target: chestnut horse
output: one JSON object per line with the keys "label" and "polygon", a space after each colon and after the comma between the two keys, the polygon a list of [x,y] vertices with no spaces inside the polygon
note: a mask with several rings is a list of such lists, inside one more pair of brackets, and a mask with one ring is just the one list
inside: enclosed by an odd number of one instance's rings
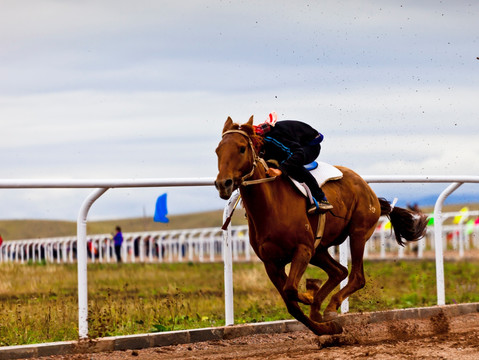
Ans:
{"label": "chestnut horse", "polygon": [[[315,249],[315,233],[318,223],[319,215],[307,215],[307,199],[297,191],[287,177],[281,176],[272,181],[262,182],[266,177],[267,165],[257,155],[261,148],[262,140],[253,130],[253,117],[244,125],[235,124],[229,116],[224,125],[222,139],[216,150],[219,171],[215,184],[222,199],[228,199],[234,190],[239,189],[248,220],[251,246],[264,264],[267,274],[284,301],[290,314],[318,335],[341,333],[343,328],[333,320],[343,300],[366,285],[363,267],[363,254],[366,241],[371,237],[381,215],[386,215],[390,218],[398,244],[403,245],[401,238],[414,242],[424,235],[428,216],[397,207],[392,208],[389,202],[378,198],[366,182],[356,173],[346,167],[339,167],[344,178],[326,183],[322,188],[334,208],[326,214],[326,227],[320,243]],[[328,252],[329,247],[341,244],[349,235],[352,265],[347,285],[333,295],[324,312],[324,318],[320,313],[321,306],[326,297],[348,276],[348,269],[337,262]],[[327,273],[328,279],[321,287],[317,281],[308,279],[305,293],[299,293],[298,286],[308,264],[316,265]],[[310,316],[305,315],[297,302],[310,305]],[[246,181],[259,180],[259,182],[248,186],[244,185]],[[285,266],[291,262],[289,274],[285,273]]]}

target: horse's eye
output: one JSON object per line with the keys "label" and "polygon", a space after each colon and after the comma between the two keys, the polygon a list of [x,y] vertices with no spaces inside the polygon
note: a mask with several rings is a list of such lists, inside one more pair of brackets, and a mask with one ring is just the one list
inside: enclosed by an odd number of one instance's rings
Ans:
{"label": "horse's eye", "polygon": [[246,147],[242,146],[243,147],[239,147],[241,148],[239,149],[241,154],[244,154],[246,150]]}

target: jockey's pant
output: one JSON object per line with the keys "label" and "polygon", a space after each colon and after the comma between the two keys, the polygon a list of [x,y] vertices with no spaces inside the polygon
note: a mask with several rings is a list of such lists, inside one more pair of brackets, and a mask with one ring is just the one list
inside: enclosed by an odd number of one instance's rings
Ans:
{"label": "jockey's pant", "polygon": [[306,183],[315,199],[319,201],[325,198],[324,193],[318,185],[316,180],[310,172],[304,168],[304,165],[311,163],[319,156],[320,150],[320,145],[313,145],[311,146],[306,146],[301,148],[301,151],[297,151],[286,161],[282,165],[288,175],[301,183]]}

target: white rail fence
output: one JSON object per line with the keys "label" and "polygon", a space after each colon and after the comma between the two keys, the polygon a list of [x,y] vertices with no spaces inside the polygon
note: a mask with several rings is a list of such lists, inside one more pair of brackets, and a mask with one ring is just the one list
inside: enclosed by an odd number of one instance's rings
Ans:
{"label": "white rail fence", "polygon": [[[77,246],[76,250],[78,273],[79,331],[79,338],[88,338],[88,323],[87,318],[88,310],[87,264],[88,258],[86,224],[89,210],[95,201],[111,188],[162,187],[195,186],[211,186],[215,183],[213,178],[196,178],[194,179],[148,179],[84,180],[26,180],[22,179],[0,180],[0,189],[33,188],[37,189],[68,188],[90,188],[94,189],[84,201],[79,211],[77,222]],[[364,176],[365,180],[370,183],[449,183],[448,187],[439,195],[434,210],[434,249],[436,264],[437,305],[445,305],[444,272],[444,245],[442,236],[444,231],[443,222],[446,214],[442,214],[442,207],[446,198],[464,183],[479,183],[479,176]],[[225,309],[226,325],[234,324],[232,274],[233,248],[232,238],[233,230],[230,224],[227,230],[223,232],[223,254],[225,270]],[[57,259],[70,256],[67,251],[68,241],[62,243],[58,252],[59,244],[57,242]],[[18,243],[15,251],[10,253],[10,246],[15,246],[7,243],[8,255],[4,254],[2,246],[2,256],[14,260],[13,254],[25,254]],[[340,262],[347,265],[347,241],[339,250]],[[51,242],[43,245],[44,252],[53,258],[55,251],[54,244]],[[224,217],[228,216],[231,211],[233,203],[231,198],[225,208]],[[342,307],[343,313],[349,309],[346,300]],[[170,252],[172,257],[175,252],[173,245]],[[104,257],[111,256],[107,249]],[[466,243],[462,240],[458,240],[458,245]],[[42,245],[37,244],[37,251]],[[73,244],[71,240],[69,245],[73,248]],[[36,251],[32,251],[32,259]],[[177,251],[183,255],[177,246]]]}
{"label": "white rail fence", "polygon": [[[139,262],[177,263],[186,262],[214,262],[223,261],[223,232],[220,227],[207,228],[123,233],[124,240],[122,246],[121,261],[130,263]],[[78,241],[76,236],[5,241],[0,248],[0,262],[13,262],[22,263],[29,262],[72,263],[76,261]],[[114,242],[111,234],[87,235],[87,253],[89,262],[109,263],[118,261],[114,251]],[[254,255],[249,243],[248,228],[245,224],[244,226],[234,226],[232,231],[233,247],[233,261],[250,261]]]}
{"label": "white rail fence", "polygon": [[[177,263],[184,262],[213,262],[224,261],[223,250],[223,232],[220,227],[191,229],[136,232],[124,233],[124,241],[122,247],[122,262]],[[30,262],[71,263],[75,262],[78,241],[76,236],[5,241],[0,247],[0,262],[14,262],[21,263]],[[365,259],[414,258],[434,257],[435,244],[433,227],[428,225],[426,237],[414,243],[408,243],[405,248],[398,245],[388,225],[389,220],[384,217],[380,219],[378,227],[365,247]],[[479,250],[479,221],[472,227],[466,226],[465,219],[479,219],[479,211],[443,213],[443,220],[460,217],[459,223],[442,226],[442,238],[443,248],[448,250],[449,257],[464,258],[468,250]],[[87,253],[89,262],[109,263],[118,261],[114,252],[114,244],[111,234],[87,235]],[[233,261],[248,261],[257,259],[249,243],[248,226],[231,226],[232,233],[231,238]],[[331,247],[330,253],[336,256],[337,249]]]}

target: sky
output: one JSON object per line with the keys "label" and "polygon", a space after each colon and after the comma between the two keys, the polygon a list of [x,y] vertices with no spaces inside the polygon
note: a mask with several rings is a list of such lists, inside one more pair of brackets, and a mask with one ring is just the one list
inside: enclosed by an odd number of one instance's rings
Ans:
{"label": "sky", "polygon": [[[325,135],[319,160],[349,167],[362,175],[479,175],[478,107],[479,59],[478,2],[457,0],[445,1],[271,1],[136,1],[0,0],[0,162],[2,179],[108,179],[217,177],[216,147],[227,116],[242,124],[253,114],[257,124],[275,110],[281,119],[297,119],[308,123]],[[90,210],[90,219],[109,219],[153,215],[156,198],[166,191],[170,215],[220,209],[225,205],[213,187],[180,188],[110,189]],[[0,219],[32,218],[74,220],[89,189],[0,190]],[[446,185],[393,185],[373,185],[379,196],[396,197],[408,201],[441,191]]]}

